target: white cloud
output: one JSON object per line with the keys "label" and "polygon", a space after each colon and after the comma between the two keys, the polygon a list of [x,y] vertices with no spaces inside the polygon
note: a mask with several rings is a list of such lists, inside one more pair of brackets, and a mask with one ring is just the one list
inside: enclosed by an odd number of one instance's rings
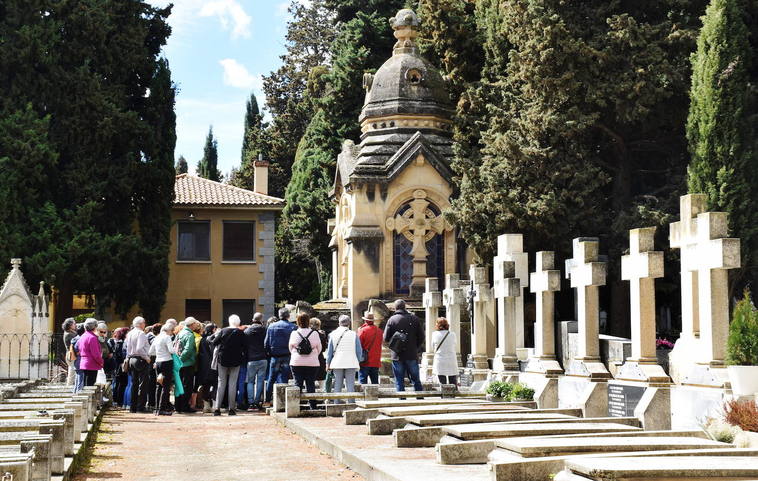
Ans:
{"label": "white cloud", "polygon": [[254,75],[249,72],[246,67],[234,59],[228,58],[219,61],[219,64],[224,68],[223,79],[224,84],[227,85],[238,88],[250,89],[254,88],[260,90],[262,86],[262,79],[260,75]]}
{"label": "white cloud", "polygon": [[216,0],[205,3],[202,7],[199,12],[200,17],[210,17],[214,16],[218,18],[224,29],[231,29],[233,38],[242,37],[250,37],[251,17],[247,14],[242,6],[235,0]]}

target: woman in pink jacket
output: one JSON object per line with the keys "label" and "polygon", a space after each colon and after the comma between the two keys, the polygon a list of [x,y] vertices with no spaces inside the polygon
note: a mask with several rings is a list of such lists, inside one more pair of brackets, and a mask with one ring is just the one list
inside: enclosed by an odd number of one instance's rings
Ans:
{"label": "woman in pink jacket", "polygon": [[81,339],[77,342],[77,348],[81,357],[80,364],[80,368],[83,372],[84,376],[84,386],[93,386],[96,380],[98,371],[103,368],[104,362],[100,342],[98,336],[93,332],[98,325],[98,321],[92,318],[88,318],[84,324],[85,332]]}
{"label": "woman in pink jacket", "polygon": [[[298,329],[291,333],[289,343],[289,347],[291,354],[290,366],[297,386],[302,390],[305,383],[306,392],[311,393],[315,392],[315,383],[317,374],[320,367],[319,354],[323,349],[318,332],[310,328],[310,317],[305,313],[300,313],[297,318],[297,323]],[[317,404],[316,400],[310,400],[311,409],[315,409]]]}

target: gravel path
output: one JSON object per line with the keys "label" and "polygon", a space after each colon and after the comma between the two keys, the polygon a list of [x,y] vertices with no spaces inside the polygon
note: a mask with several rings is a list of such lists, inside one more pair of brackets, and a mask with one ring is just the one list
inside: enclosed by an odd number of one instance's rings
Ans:
{"label": "gravel path", "polygon": [[74,481],[116,480],[129,481],[164,481],[187,480],[228,481],[294,481],[298,480],[317,481],[364,481],[364,478],[345,467],[281,426],[274,420],[264,414],[242,413],[235,417],[224,416],[216,417],[206,414],[176,415],[168,417],[129,413],[122,411],[111,411],[104,417],[90,464],[84,472],[74,477]]}

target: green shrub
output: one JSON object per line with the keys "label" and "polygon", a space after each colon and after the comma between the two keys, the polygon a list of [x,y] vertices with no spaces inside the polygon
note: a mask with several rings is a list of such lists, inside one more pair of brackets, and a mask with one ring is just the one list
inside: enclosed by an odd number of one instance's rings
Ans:
{"label": "green shrub", "polygon": [[523,384],[519,383],[511,383],[499,381],[496,381],[489,384],[486,390],[486,392],[494,397],[501,398],[506,401],[525,400],[533,400],[534,390]]}
{"label": "green shrub", "polygon": [[512,400],[528,400],[530,401],[534,399],[535,390],[521,383],[517,383],[514,388],[512,392]]}
{"label": "green shrub", "polygon": [[751,302],[748,290],[745,290],[743,299],[738,302],[733,311],[733,318],[729,328],[729,335],[727,341],[727,364],[732,365],[747,366],[758,365],[758,311]]}

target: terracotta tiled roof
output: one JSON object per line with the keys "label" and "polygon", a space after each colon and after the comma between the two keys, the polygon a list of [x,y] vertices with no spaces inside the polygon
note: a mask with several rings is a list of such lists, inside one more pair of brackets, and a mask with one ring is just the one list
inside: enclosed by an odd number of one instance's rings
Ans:
{"label": "terracotta tiled roof", "polygon": [[187,174],[181,174],[176,176],[174,205],[201,206],[228,206],[243,207],[247,206],[254,207],[258,206],[265,207],[283,207],[285,201],[279,198],[258,193],[226,184]]}

